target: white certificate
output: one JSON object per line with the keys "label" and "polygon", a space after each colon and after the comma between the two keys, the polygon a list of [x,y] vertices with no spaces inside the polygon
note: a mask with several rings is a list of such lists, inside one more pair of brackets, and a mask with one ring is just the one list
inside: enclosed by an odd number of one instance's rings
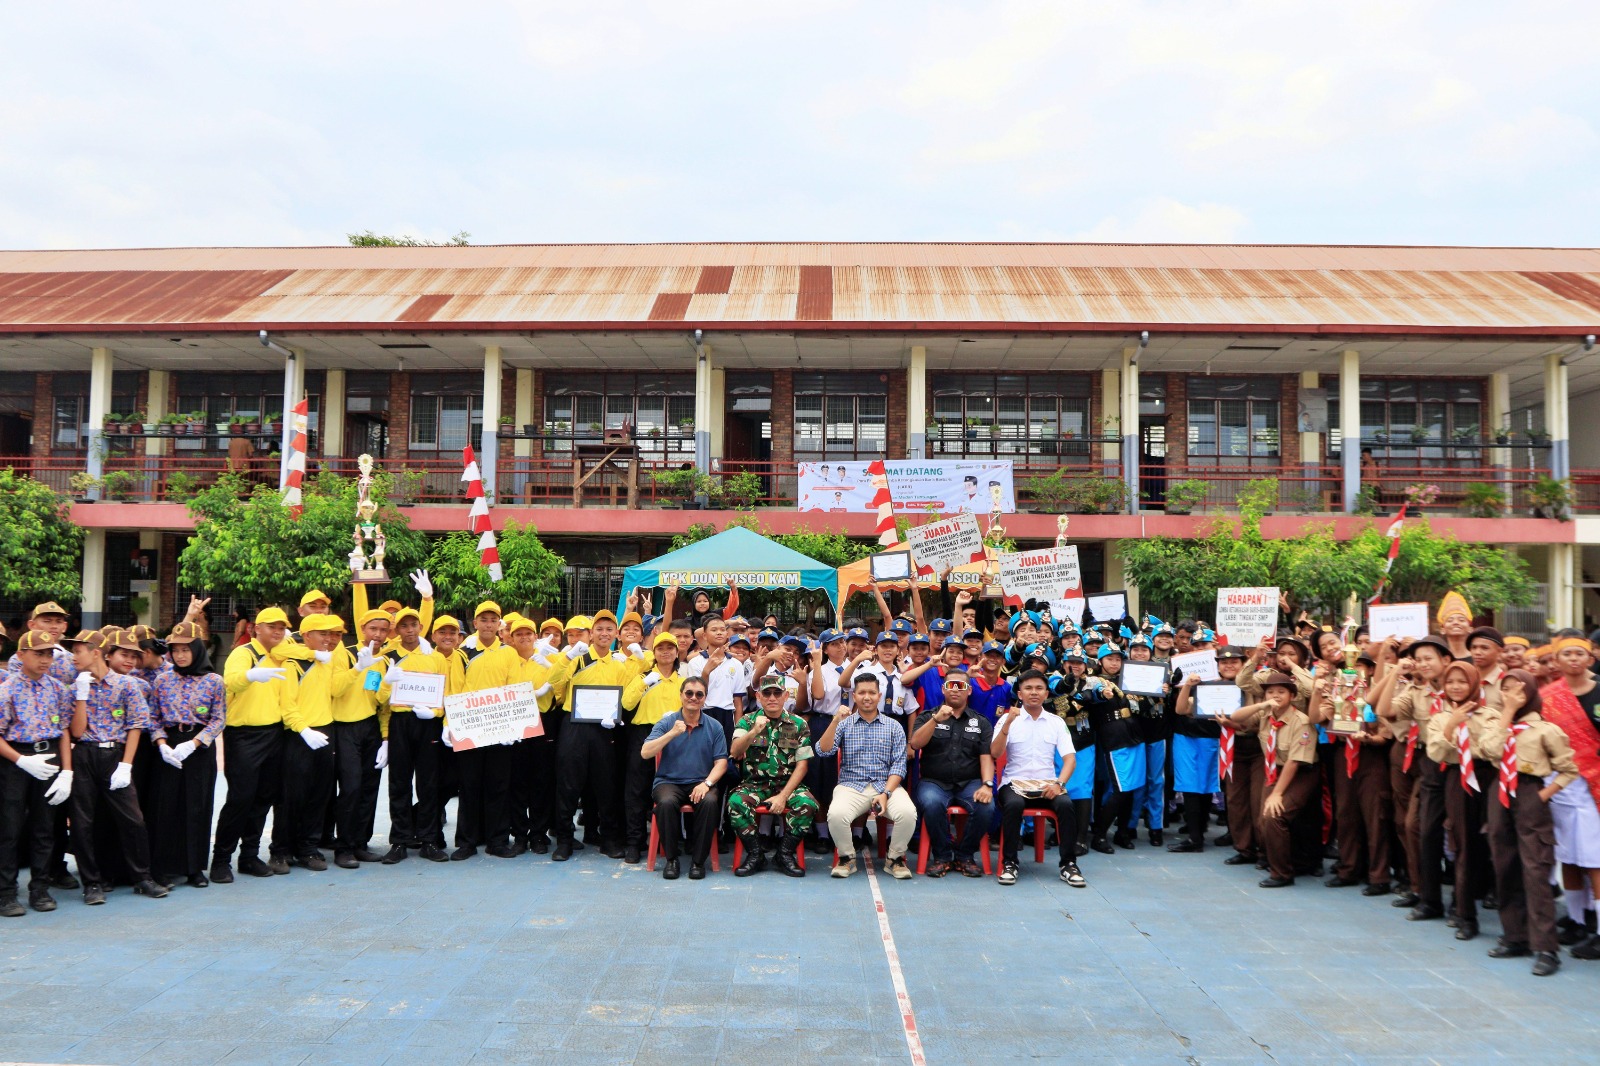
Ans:
{"label": "white certificate", "polygon": [[1120,679],[1120,686],[1124,693],[1158,697],[1163,695],[1163,689],[1167,682],[1169,672],[1167,664],[1163,662],[1129,662],[1124,663]]}
{"label": "white certificate", "polygon": [[446,678],[443,674],[433,674],[402,671],[390,687],[390,705],[395,706],[431,709],[438,709],[444,706]]}
{"label": "white certificate", "polygon": [[1425,603],[1402,603],[1398,604],[1374,604],[1368,606],[1369,639],[1375,642],[1384,640],[1391,636],[1417,639],[1429,634],[1429,605]]}
{"label": "white certificate", "polygon": [[1087,608],[1089,616],[1094,623],[1115,622],[1127,618],[1127,595],[1125,589],[1117,591],[1094,594],[1087,596]]}
{"label": "white certificate", "polygon": [[1193,678],[1199,681],[1217,681],[1220,677],[1218,670],[1216,652],[1213,648],[1208,650],[1173,655],[1169,660],[1170,665],[1174,671],[1181,672],[1185,679]]}
{"label": "white certificate", "polygon": [[573,720],[597,723],[620,720],[623,688],[619,686],[576,685],[571,688],[570,710]]}
{"label": "white certificate", "polygon": [[870,576],[877,581],[908,580],[910,576],[910,552],[905,550],[876,553],[869,557]]}
{"label": "white certificate", "polygon": [[1243,691],[1233,682],[1216,681],[1202,683],[1193,687],[1191,695],[1195,715],[1201,717],[1220,717],[1230,715],[1243,706]]}

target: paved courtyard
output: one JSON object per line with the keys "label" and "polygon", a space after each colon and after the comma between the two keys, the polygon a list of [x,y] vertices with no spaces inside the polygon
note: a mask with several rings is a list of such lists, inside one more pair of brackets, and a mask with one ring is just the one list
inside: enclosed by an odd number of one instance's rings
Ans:
{"label": "paved courtyard", "polygon": [[[587,850],[565,865],[540,857],[306,872],[197,890],[179,886],[167,900],[146,900],[119,889],[104,908],[85,909],[74,893],[59,893],[61,910],[0,924],[0,1060],[96,1063],[507,1063],[911,1063],[870,881],[730,876],[670,883]],[[1408,924],[1386,903],[1308,881],[1285,891],[1256,890],[1256,872],[1221,866],[1222,851],[1174,856],[1144,847],[1083,862],[1090,888],[1074,891],[1029,861],[1016,888],[956,877],[878,882],[926,1062],[1170,1063],[1553,1063],[1587,1056],[1600,1038],[1600,965],[1567,960],[1559,976],[1534,980],[1525,960],[1497,962],[1484,956],[1498,930],[1491,914],[1478,941],[1458,944],[1441,923]]]}

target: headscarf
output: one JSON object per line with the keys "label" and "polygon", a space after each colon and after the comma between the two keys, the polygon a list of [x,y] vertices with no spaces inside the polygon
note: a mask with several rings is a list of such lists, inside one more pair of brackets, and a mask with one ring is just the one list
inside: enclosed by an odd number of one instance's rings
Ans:
{"label": "headscarf", "polygon": [[1453,672],[1459,672],[1463,674],[1469,683],[1470,691],[1474,694],[1468,699],[1473,705],[1483,705],[1481,676],[1475,665],[1466,661],[1454,661],[1447,666],[1441,676],[1439,682],[1440,690],[1443,690],[1449,676]]}
{"label": "headscarf", "polygon": [[[204,641],[197,639],[188,643],[193,655],[191,663],[187,666],[179,666],[174,659],[173,671],[181,676],[202,676],[215,672],[212,667],[207,647]],[[168,643],[168,654],[175,645]]]}
{"label": "headscarf", "polygon": [[1543,702],[1536,678],[1529,671],[1518,668],[1506,672],[1501,680],[1502,688],[1506,680],[1515,680],[1521,684],[1526,694],[1525,704],[1514,714],[1513,721],[1530,714],[1542,713]]}

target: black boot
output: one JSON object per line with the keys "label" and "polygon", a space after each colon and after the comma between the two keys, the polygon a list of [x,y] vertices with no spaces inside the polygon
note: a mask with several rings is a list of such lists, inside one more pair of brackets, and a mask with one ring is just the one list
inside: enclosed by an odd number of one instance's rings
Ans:
{"label": "black boot", "polygon": [[805,877],[805,871],[799,864],[796,857],[796,851],[800,844],[800,838],[790,835],[784,835],[778,849],[776,859],[779,868],[785,875],[793,877]]}
{"label": "black boot", "polygon": [[766,869],[766,859],[762,849],[760,837],[754,832],[739,836],[743,850],[743,860],[734,871],[736,877],[745,877],[753,875]]}

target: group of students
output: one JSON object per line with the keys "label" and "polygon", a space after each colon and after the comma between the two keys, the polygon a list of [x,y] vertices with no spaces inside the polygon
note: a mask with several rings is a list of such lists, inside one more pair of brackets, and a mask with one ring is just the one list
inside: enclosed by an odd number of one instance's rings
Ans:
{"label": "group of students", "polygon": [[[1204,623],[1080,626],[1035,610],[997,610],[964,592],[943,602],[949,618],[895,617],[877,589],[882,625],[828,628],[815,636],[750,622],[698,590],[684,612],[671,588],[660,616],[635,597],[624,612],[537,621],[484,600],[467,623],[435,613],[428,574],[412,574],[421,604],[368,606],[358,585],[349,627],[319,589],[303,596],[296,617],[270,606],[216,672],[197,603],[163,639],[144,627],[67,633],[67,612],[52,602],[34,609],[0,692],[0,916],[22,916],[16,872],[30,866],[29,906],[54,910],[50,889],[77,887],[96,905],[116,883],[159,898],[181,879],[194,887],[309,869],[379,863],[547,853],[562,862],[587,844],[629,864],[641,861],[655,823],[670,877],[677,877],[681,806],[694,809],[690,877],[702,876],[709,848],[739,844],[741,877],[773,864],[802,877],[805,852],[835,855],[834,876],[849,875],[871,818],[893,837],[877,847],[893,877],[912,877],[906,851],[920,834],[925,874],[983,876],[990,840],[999,841],[999,883],[1015,884],[1026,819],[1055,832],[1062,881],[1081,888],[1080,857],[1134,847],[1140,823],[1159,847],[1172,814],[1183,823],[1168,851],[1203,852],[1213,814],[1222,811],[1229,864],[1263,868],[1262,888],[1287,887],[1337,856],[1329,885],[1394,899],[1412,921],[1446,918],[1460,940],[1478,935],[1478,906],[1498,907],[1504,932],[1491,956],[1533,955],[1535,974],[1555,972],[1563,942],[1580,958],[1600,958],[1593,900],[1600,891],[1600,754],[1593,644],[1568,630],[1541,647],[1474,624],[1469,606],[1454,592],[1439,605],[1437,636],[1376,642],[1304,620],[1255,649],[1224,646]],[[403,673],[444,675],[447,695],[528,682],[538,700],[544,735],[512,744],[455,748],[441,710],[394,703],[391,687]],[[1241,689],[1236,710],[1201,714],[1195,679],[1172,670],[1160,695],[1124,691],[1124,664],[1214,648],[1217,676]],[[622,688],[622,719],[594,722],[570,715],[573,689],[591,684]],[[387,776],[389,845],[372,848],[375,810]],[[1359,731],[1331,733],[1330,717],[1355,701]],[[229,788],[213,829],[213,796],[220,762]],[[453,848],[445,847],[446,803],[456,797]],[[1359,648],[1354,684],[1346,668],[1346,641]],[[1556,920],[1556,862],[1568,913]]]}

